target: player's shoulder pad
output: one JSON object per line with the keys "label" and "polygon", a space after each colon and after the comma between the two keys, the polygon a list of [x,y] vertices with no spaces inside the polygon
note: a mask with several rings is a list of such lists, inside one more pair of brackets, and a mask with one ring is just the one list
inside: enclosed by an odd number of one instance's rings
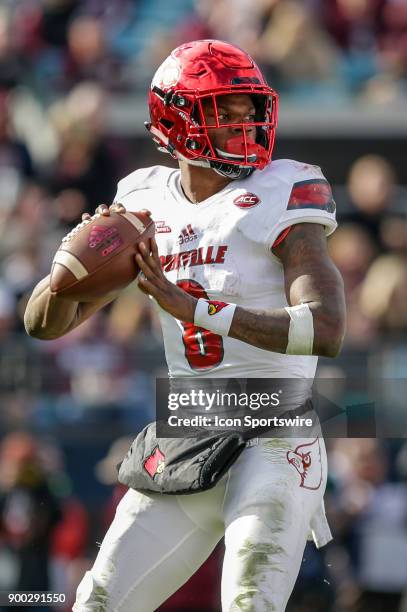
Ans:
{"label": "player's shoulder pad", "polygon": [[293,224],[306,222],[322,224],[328,236],[336,228],[335,211],[335,206],[330,185],[322,173],[321,169],[317,166],[289,159],[273,160],[264,170],[255,172],[247,180],[248,190],[258,194],[261,198],[263,205],[250,209],[250,214],[242,222],[242,231],[250,238],[257,242],[263,243],[269,251],[277,238],[286,228]]}
{"label": "player's shoulder pad", "polygon": [[288,184],[292,184],[302,179],[311,178],[325,178],[319,166],[289,159],[279,159],[277,160],[273,160],[263,171],[257,171],[253,176],[257,182],[265,185],[277,181]]}
{"label": "player's shoulder pad", "polygon": [[172,168],[157,165],[151,167],[138,169],[128,175],[119,181],[115,201],[118,201],[133,192],[141,190],[157,189],[164,188],[168,181],[169,176],[175,170]]}
{"label": "player's shoulder pad", "polygon": [[320,167],[315,165],[288,159],[274,160],[263,172],[256,173],[260,182],[267,184],[267,183],[274,184],[276,180],[286,184],[288,196],[286,206],[286,210],[300,211],[306,209],[312,209],[322,211],[329,213],[334,213],[336,208],[331,188],[329,183],[323,174]]}

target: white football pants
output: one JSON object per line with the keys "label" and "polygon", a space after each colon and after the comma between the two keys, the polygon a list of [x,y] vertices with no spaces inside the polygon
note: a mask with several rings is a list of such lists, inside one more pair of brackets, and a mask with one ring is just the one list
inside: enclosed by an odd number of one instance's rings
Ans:
{"label": "white football pants", "polygon": [[86,573],[78,588],[74,612],[152,612],[182,585],[204,562],[224,534],[226,548],[222,576],[222,611],[229,612],[246,610],[251,612],[284,611],[298,574],[307,538],[313,537],[318,547],[331,539],[323,507],[323,496],[326,484],[327,468],[325,447],[322,439],[254,439],[215,488],[205,492],[185,496],[147,495],[129,489],[118,506],[116,515],[103,541],[93,568]]}

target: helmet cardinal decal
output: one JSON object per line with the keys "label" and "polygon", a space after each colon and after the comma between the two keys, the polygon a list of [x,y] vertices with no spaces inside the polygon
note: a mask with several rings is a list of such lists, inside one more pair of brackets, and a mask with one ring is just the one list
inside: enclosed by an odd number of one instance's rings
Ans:
{"label": "helmet cardinal decal", "polygon": [[161,88],[173,87],[177,82],[180,76],[180,68],[179,63],[173,56],[169,56],[160,66],[156,72],[152,80],[152,86],[157,86]]}

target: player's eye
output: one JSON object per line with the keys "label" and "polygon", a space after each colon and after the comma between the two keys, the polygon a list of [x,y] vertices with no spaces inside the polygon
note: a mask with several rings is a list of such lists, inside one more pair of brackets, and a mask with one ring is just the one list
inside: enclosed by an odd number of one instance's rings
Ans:
{"label": "player's eye", "polygon": [[221,111],[219,112],[218,113],[218,118],[220,123],[239,123],[243,122],[245,123],[250,122],[254,122],[255,120],[255,112],[247,114],[243,119],[239,116],[232,116],[231,113],[225,111]]}

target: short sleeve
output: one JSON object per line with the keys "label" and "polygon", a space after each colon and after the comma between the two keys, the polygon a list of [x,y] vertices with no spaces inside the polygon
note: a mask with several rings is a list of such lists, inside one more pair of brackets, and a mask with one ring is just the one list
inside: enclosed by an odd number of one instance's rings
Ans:
{"label": "short sleeve", "polygon": [[286,196],[280,204],[280,213],[277,220],[272,226],[264,241],[267,249],[271,249],[278,238],[288,227],[298,223],[317,223],[323,225],[327,236],[331,234],[337,228],[336,215],[336,206],[333,196],[331,187],[319,168],[315,166],[308,166],[308,171],[295,175],[290,183],[286,192]]}

